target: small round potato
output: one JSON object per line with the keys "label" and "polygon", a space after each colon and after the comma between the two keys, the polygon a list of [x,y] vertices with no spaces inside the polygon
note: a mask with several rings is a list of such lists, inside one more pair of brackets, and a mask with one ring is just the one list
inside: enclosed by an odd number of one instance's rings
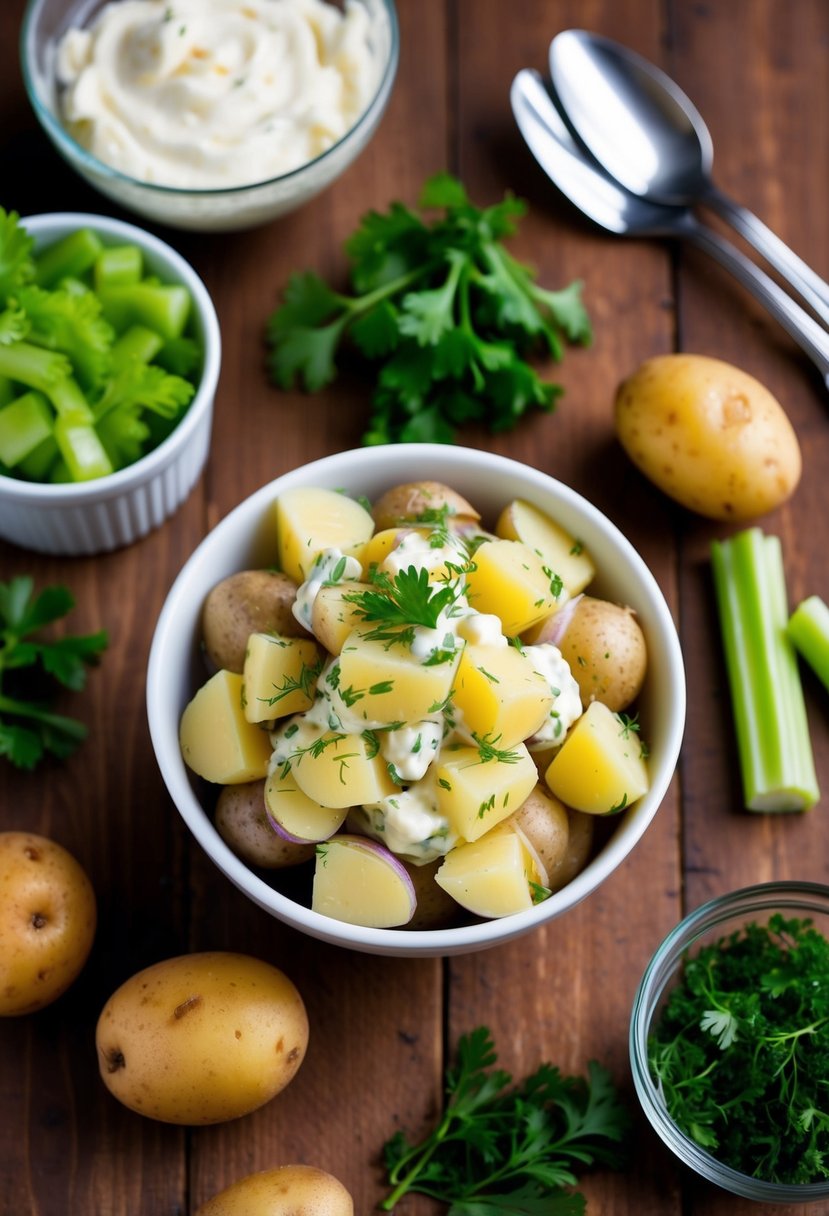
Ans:
{"label": "small round potato", "polygon": [[197,1209],[195,1216],[354,1216],[353,1200],[344,1186],[332,1175],[316,1167],[300,1164],[292,1164],[258,1172],[245,1177],[223,1190]]}
{"label": "small round potato", "polygon": [[96,902],[94,892],[86,873],[72,855],[60,845],[45,837],[22,831],[0,832],[0,1016],[14,1016],[33,1012],[51,1003],[71,985],[85,964],[92,945],[96,926]]}
{"label": "small round potato", "polygon": [[713,519],[737,522],[750,520],[780,506],[794,491],[801,475],[801,455],[797,437],[780,404],[758,380],[726,362],[698,355],[678,354],[650,358],[618,386],[615,403],[615,425],[619,442],[635,465],[663,492],[694,512]]}
{"label": "small round potato", "polygon": [[592,854],[596,819],[594,815],[567,808],[569,826],[567,848],[556,866],[548,872],[548,886],[554,892],[563,888],[584,869]]}
{"label": "small round potato", "polygon": [[202,611],[202,637],[207,655],[215,667],[242,674],[248,637],[255,632],[274,632],[290,637],[309,636],[293,615],[292,609],[297,589],[296,584],[285,574],[271,570],[247,570],[228,576],[214,587],[207,596]]}
{"label": "small round potato", "polygon": [[430,930],[450,927],[457,922],[461,912],[460,906],[435,880],[435,873],[443,862],[443,857],[420,866],[400,858],[411,879],[415,890],[416,908],[413,917],[404,927],[409,930]]}
{"label": "small round potato", "polygon": [[451,488],[439,482],[425,480],[398,485],[387,491],[372,505],[372,513],[377,531],[394,528],[398,524],[416,520],[426,512],[438,512],[446,507],[450,516],[467,522],[480,520],[480,515],[468,501]]}
{"label": "small round potato", "polygon": [[131,1110],[166,1123],[204,1125],[237,1118],[273,1099],[292,1079],[304,1058],[308,1040],[308,1021],[301,995],[285,974],[265,961],[230,952],[211,952],[166,959],[132,976],[109,998],[97,1022],[96,1043],[100,1073],[109,1091]]}
{"label": "small round potato", "polygon": [[296,866],[313,859],[315,845],[288,841],[275,832],[267,817],[264,795],[265,778],[250,783],[222,786],[216,805],[214,820],[218,832],[234,852],[247,863],[265,869],[276,869]]}
{"label": "small round potato", "polygon": [[631,608],[584,595],[578,602],[565,631],[558,644],[562,655],[567,662],[579,687],[582,703],[585,708],[594,700],[601,701],[616,713],[631,704],[640,692],[647,670],[647,648],[643,632]]}
{"label": "small round potato", "polygon": [[513,825],[526,842],[542,867],[542,880],[548,887],[550,875],[560,866],[568,848],[569,824],[566,807],[548,791],[538,784],[523,803],[507,822]]}

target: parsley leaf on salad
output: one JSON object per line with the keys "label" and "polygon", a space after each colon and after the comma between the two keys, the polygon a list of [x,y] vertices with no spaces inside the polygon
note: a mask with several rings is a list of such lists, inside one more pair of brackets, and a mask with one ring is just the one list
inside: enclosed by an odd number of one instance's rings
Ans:
{"label": "parsley leaf on salad", "polygon": [[578,281],[556,292],[539,286],[531,269],[510,254],[502,242],[514,234],[527,206],[512,195],[485,209],[473,206],[462,183],[446,172],[427,180],[419,199],[419,211],[443,211],[430,221],[396,201],[385,214],[370,210],[344,246],[349,259],[352,294],[337,293],[312,271],[292,275],[280,305],[268,320],[269,370],[274,383],[285,390],[297,384],[312,393],[332,382],[349,347],[376,368],[376,384],[364,444],[401,441],[453,442],[457,427],[474,420],[494,432],[511,429],[530,409],[553,410],[562,388],[542,378],[526,359],[534,353],[561,360],[566,342],[588,344],[593,336]]}

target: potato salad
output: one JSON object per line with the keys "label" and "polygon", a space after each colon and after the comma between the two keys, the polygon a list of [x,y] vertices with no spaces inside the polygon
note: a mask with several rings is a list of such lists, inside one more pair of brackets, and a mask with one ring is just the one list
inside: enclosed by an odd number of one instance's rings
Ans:
{"label": "potato salad", "polygon": [[593,561],[577,540],[528,502],[510,502],[489,532],[471,503],[440,483],[420,482],[392,488],[370,508],[335,490],[312,487],[288,489],[274,505],[278,572],[242,572],[215,587],[203,609],[203,630],[208,654],[216,669],[184,711],[179,735],[184,759],[196,774],[221,786],[216,825],[235,852],[264,869],[313,861],[311,908],[340,920],[377,927],[442,927],[464,916],[499,917],[530,909],[571,880],[591,857],[594,818],[622,811],[648,789],[647,753],[634,715],[627,714],[644,681],[647,658],[644,637],[631,609],[585,595],[595,573]]}

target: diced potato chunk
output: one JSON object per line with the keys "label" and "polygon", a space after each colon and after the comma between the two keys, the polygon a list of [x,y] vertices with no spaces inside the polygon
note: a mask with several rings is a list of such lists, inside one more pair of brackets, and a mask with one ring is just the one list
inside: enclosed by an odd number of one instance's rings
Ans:
{"label": "diced potato chunk", "polygon": [[344,554],[359,558],[364,544],[372,534],[374,525],[371,515],[358,503],[345,495],[329,489],[306,487],[297,487],[283,492],[276,501],[276,521],[278,556],[281,570],[299,584],[305,580],[318,554],[328,548],[337,548]]}
{"label": "diced potato chunk", "polygon": [[408,873],[387,849],[373,841],[357,836],[340,835],[318,846],[312,897],[312,910],[346,923],[383,928],[405,925],[412,917],[416,904],[414,888]]}
{"label": "diced potato chunk", "polygon": [[480,739],[487,738],[501,748],[509,748],[533,734],[540,728],[553,704],[553,697],[548,684],[533,668],[529,660],[513,646],[467,645],[461,657],[452,692],[453,704],[460,713],[463,726]]}
{"label": "diced potato chunk", "polygon": [[601,702],[596,701],[591,703],[572,729],[546,771],[545,780],[550,790],[568,806],[583,812],[602,815],[621,811],[646,793],[649,787],[648,771],[639,735]]}
{"label": "diced potato chunk", "polygon": [[415,722],[423,720],[437,712],[449,696],[460,656],[460,650],[444,662],[433,665],[423,665],[407,646],[367,639],[356,631],[344,644],[340,657],[339,693],[354,714],[361,715],[367,724],[387,725],[396,722]]}
{"label": "diced potato chunk", "polygon": [[516,636],[554,611],[558,603],[553,582],[553,571],[536,552],[520,542],[496,539],[482,543],[475,553],[474,561],[467,575],[469,604],[479,612],[493,614],[500,617],[505,635]]}
{"label": "diced potato chunk", "polygon": [[526,501],[515,500],[502,510],[496,526],[496,533],[498,537],[522,542],[541,556],[544,563],[561,579],[568,598],[576,595],[589,585],[595,575],[595,567],[591,558],[577,539],[573,537],[544,513]]}
{"label": "diced potato chunk", "polygon": [[222,669],[214,674],[196,693],[183,712],[180,724],[180,744],[183,757],[190,769],[208,781],[221,784],[238,784],[256,780],[266,775],[271,754],[270,737],[263,729],[245,720],[242,702],[243,676]]}
{"label": "diced potato chunk", "polygon": [[267,633],[254,633],[248,638],[243,673],[243,704],[245,719],[253,723],[271,720],[309,709],[313,703],[316,681],[320,668],[320,652],[315,643],[310,640]]}
{"label": "diced potato chunk", "polygon": [[397,787],[392,781],[382,756],[370,747],[362,735],[336,732],[330,732],[321,736],[313,747],[289,759],[290,770],[299,789],[312,800],[325,807],[342,808],[376,802],[393,793]]}
{"label": "diced potato chunk", "polygon": [[487,918],[502,917],[530,909],[533,905],[533,888],[531,884],[536,882],[532,861],[519,836],[510,830],[496,827],[474,842],[459,845],[448,853],[435,875],[435,881],[462,906],[476,915]]}
{"label": "diced potato chunk", "polygon": [[525,745],[520,744],[509,751],[510,759],[484,758],[486,749],[451,745],[443,750],[435,762],[439,812],[448,819],[453,832],[467,841],[477,840],[519,807],[537,784],[537,773],[534,763]]}
{"label": "diced potato chunk", "polygon": [[346,808],[335,808],[323,807],[300,790],[291,771],[284,774],[280,768],[267,779],[264,794],[265,802],[271,816],[290,837],[300,841],[315,842],[326,840],[342,826],[347,812]]}
{"label": "diced potato chunk", "polygon": [[347,638],[359,625],[362,619],[355,604],[348,601],[348,596],[373,589],[370,584],[354,581],[345,581],[337,584],[322,585],[315,597],[312,612],[312,631],[317,639],[330,655],[339,655]]}

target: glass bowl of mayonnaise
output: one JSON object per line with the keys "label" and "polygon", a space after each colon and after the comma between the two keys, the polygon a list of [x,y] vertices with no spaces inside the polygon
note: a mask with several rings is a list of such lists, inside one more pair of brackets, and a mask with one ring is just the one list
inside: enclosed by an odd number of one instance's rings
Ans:
{"label": "glass bowl of mayonnaise", "polygon": [[363,150],[379,123],[395,80],[400,34],[393,0],[226,0],[28,0],[21,32],[21,58],[25,85],[36,116],[59,153],[98,191],[141,216],[178,228],[213,231],[253,227],[293,210],[334,182]]}

